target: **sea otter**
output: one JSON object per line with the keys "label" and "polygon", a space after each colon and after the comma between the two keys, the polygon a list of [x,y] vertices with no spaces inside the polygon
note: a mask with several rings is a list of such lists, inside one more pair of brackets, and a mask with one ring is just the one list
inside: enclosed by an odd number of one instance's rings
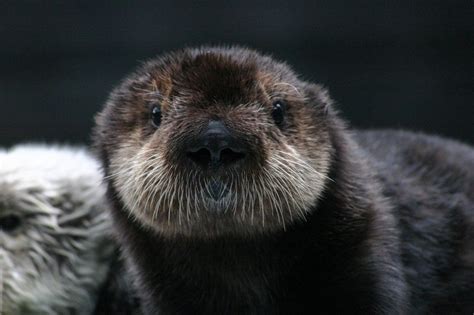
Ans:
{"label": "sea otter", "polygon": [[112,241],[110,215],[105,209],[107,205],[99,164],[87,150],[77,147],[31,144],[23,144],[6,150],[0,149],[0,315],[56,315],[60,314],[83,315],[93,314],[99,293],[107,280],[111,263],[114,259],[116,244]]}
{"label": "sea otter", "polygon": [[115,229],[146,314],[397,314],[463,312],[470,315],[474,309],[474,150],[467,145],[438,137],[399,131],[354,131],[340,118],[326,90],[319,85],[303,81],[285,64],[250,49],[235,47],[203,47],[177,51],[152,59],[124,80],[112,93],[96,120],[94,146],[105,170]]}
{"label": "sea otter", "polygon": [[84,147],[37,144],[21,144],[8,149],[0,149],[0,315],[90,315],[131,314],[138,309],[133,289],[123,284],[129,282],[127,274],[123,272],[122,261],[117,255],[117,245],[113,240],[107,202],[99,164]]}

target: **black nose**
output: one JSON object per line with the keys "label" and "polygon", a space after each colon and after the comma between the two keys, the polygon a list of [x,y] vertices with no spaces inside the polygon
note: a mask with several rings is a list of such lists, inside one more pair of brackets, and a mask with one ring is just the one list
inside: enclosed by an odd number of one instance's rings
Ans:
{"label": "black nose", "polygon": [[197,164],[204,168],[210,167],[215,168],[221,166],[229,166],[245,158],[246,153],[243,145],[233,137],[229,131],[222,122],[218,121],[212,120],[201,134],[187,149],[187,156]]}

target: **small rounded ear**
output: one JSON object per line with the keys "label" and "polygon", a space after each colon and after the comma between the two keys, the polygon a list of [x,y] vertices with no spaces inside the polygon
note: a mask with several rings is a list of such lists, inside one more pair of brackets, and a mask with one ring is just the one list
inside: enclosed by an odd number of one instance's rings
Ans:
{"label": "small rounded ear", "polygon": [[308,104],[310,104],[320,110],[323,114],[327,115],[333,103],[332,99],[330,98],[328,90],[324,87],[322,85],[310,83],[305,83],[305,93],[307,100]]}

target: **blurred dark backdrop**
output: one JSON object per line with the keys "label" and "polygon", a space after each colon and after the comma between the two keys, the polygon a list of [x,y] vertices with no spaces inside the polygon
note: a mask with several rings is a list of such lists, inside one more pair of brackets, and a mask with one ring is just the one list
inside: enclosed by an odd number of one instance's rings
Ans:
{"label": "blurred dark backdrop", "polygon": [[473,38],[473,10],[471,1],[408,0],[404,1],[268,1],[264,2],[244,1],[231,2],[220,0],[204,2],[193,1],[22,1],[0,1],[0,145],[10,145],[19,141],[40,140],[79,143],[88,141],[94,113],[98,111],[113,86],[140,62],[164,51],[185,46],[205,44],[243,44],[272,54],[278,58],[286,60],[307,79],[327,85],[345,116],[354,126],[368,128],[391,127],[420,130],[452,137],[474,143]]}

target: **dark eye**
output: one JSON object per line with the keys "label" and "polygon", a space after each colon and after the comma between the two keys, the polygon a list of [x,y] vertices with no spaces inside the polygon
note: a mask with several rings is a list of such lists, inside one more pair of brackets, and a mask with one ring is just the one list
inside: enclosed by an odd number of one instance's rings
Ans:
{"label": "dark eye", "polygon": [[21,218],[15,215],[5,215],[7,216],[0,217],[0,230],[2,230],[6,232],[11,232],[13,231],[19,227],[21,223]]}
{"label": "dark eye", "polygon": [[284,102],[280,101],[276,101],[273,105],[272,116],[274,120],[277,125],[281,125],[283,123],[286,109],[286,106]]}
{"label": "dark eye", "polygon": [[151,111],[151,118],[152,122],[155,127],[159,127],[159,126],[161,123],[161,107],[158,105],[154,105]]}

